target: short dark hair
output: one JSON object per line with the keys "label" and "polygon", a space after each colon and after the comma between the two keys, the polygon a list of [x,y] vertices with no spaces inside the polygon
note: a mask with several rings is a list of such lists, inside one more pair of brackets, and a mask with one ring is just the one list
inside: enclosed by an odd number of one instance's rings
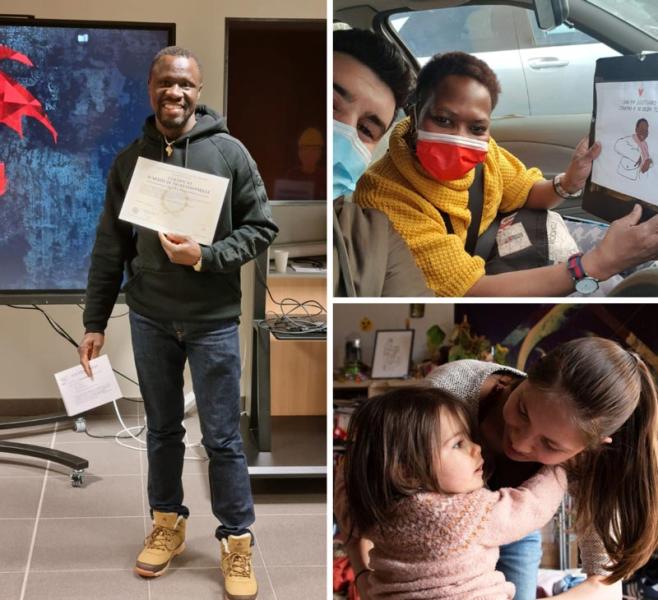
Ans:
{"label": "short dark hair", "polygon": [[418,76],[414,103],[417,109],[422,109],[439,82],[449,75],[465,76],[476,80],[487,88],[491,97],[492,109],[496,106],[501,89],[499,81],[496,75],[486,62],[472,55],[457,51],[434,55],[423,67]]}
{"label": "short dark hair", "polygon": [[149,81],[150,81],[152,72],[155,65],[160,59],[166,56],[178,56],[194,60],[198,67],[203,80],[202,66],[198,58],[191,50],[178,46],[168,46],[157,52],[152,61],[149,71]]}
{"label": "short dark hair", "polygon": [[347,30],[338,30],[333,32],[333,51],[347,54],[363,64],[374,72],[384,84],[391,89],[395,100],[396,108],[404,107],[413,85],[413,74],[410,68],[404,60],[399,49],[389,41],[371,31],[359,29],[351,29]]}
{"label": "short dark hair", "polygon": [[639,125],[643,122],[648,126],[649,124],[648,120],[645,118],[641,118],[636,122],[635,129],[637,129]]}
{"label": "short dark hair", "polygon": [[[344,468],[346,493],[352,524],[362,535],[376,525],[383,525],[396,502],[403,497],[412,496],[420,491],[440,492],[435,458],[442,442],[440,438],[440,411],[443,407],[462,422],[466,431],[472,436],[476,431],[474,416],[469,410],[466,402],[441,389],[417,386],[396,389],[364,401],[353,414],[349,424]],[[346,537],[353,536],[351,531],[345,533]]]}

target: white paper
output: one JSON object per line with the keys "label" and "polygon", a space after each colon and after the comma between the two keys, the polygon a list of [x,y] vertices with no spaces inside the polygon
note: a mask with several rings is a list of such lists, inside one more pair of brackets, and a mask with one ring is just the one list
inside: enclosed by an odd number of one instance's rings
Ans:
{"label": "white paper", "polygon": [[93,378],[88,377],[80,365],[71,368],[57,373],[54,375],[64,403],[66,411],[69,416],[78,414],[104,404],[117,400],[123,396],[107,355],[103,355],[90,361]]}
{"label": "white paper", "polygon": [[580,250],[577,243],[571,234],[561,215],[555,211],[549,210],[547,213],[548,258],[550,263],[567,262],[568,258]]}
{"label": "white paper", "polygon": [[188,236],[201,244],[208,245],[212,243],[219,216],[229,182],[226,178],[139,157],[125,197],[119,218],[137,225],[160,232]]}
{"label": "white paper", "polygon": [[290,266],[294,272],[305,273],[321,273],[326,272],[326,268],[299,265],[292,263]]}
{"label": "white paper", "polygon": [[[658,158],[658,81],[646,82],[608,82],[596,84],[596,100],[597,104],[595,132],[595,140],[602,144],[601,156],[593,162],[592,182],[609,189],[654,204],[658,204],[658,168],[655,163]],[[648,136],[643,140],[638,138],[636,129],[641,119],[648,121]]]}
{"label": "white paper", "polygon": [[522,250],[531,246],[532,244],[522,223],[514,223],[514,218],[517,213],[514,213],[502,219],[499,226],[496,236],[497,248],[500,256],[506,256]]}

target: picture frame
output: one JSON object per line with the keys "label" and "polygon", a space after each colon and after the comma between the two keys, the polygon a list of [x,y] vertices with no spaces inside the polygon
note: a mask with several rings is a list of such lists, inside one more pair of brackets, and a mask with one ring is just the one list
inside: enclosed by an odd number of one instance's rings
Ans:
{"label": "picture frame", "polygon": [[410,368],[415,330],[410,329],[402,330],[377,330],[375,339],[371,375],[371,379],[384,379],[403,378],[408,376]]}

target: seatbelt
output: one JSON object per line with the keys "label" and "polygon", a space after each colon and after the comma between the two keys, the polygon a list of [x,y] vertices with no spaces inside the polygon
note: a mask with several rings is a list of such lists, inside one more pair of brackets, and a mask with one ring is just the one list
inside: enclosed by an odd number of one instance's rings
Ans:
{"label": "seatbelt", "polygon": [[481,257],[486,263],[491,257],[493,248],[496,242],[497,232],[503,216],[502,214],[498,214],[487,229],[480,236],[477,241],[474,254]]}
{"label": "seatbelt", "polygon": [[[482,217],[484,197],[484,187],[483,166],[480,162],[475,168],[475,174],[473,182],[469,189],[469,198],[468,207],[471,213],[471,221],[468,228],[465,246],[467,253],[473,256],[477,255],[481,257],[486,261],[491,253],[501,217],[497,217],[482,235],[478,237],[479,229]],[[454,231],[449,215],[442,210],[438,209],[444,221],[448,233],[453,235]]]}
{"label": "seatbelt", "polygon": [[471,213],[471,221],[467,233],[465,248],[468,253],[472,255],[474,254],[479,232],[483,209],[484,193],[484,188],[483,167],[482,163],[478,163],[475,168],[475,174],[473,182],[469,189],[469,209]]}

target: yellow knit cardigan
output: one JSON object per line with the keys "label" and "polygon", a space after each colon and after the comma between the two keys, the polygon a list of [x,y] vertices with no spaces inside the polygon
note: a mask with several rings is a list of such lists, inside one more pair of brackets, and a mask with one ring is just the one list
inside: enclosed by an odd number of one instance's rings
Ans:
{"label": "yellow knit cardigan", "polygon": [[[474,169],[459,180],[440,182],[430,177],[419,163],[407,141],[411,120],[406,118],[396,126],[391,135],[387,154],[371,166],[359,180],[353,199],[363,207],[375,208],[385,213],[410,248],[418,265],[424,273],[428,285],[438,296],[463,296],[485,273],[483,259],[469,255],[464,247],[471,216],[468,206],[468,190],[474,179]],[[484,203],[479,233],[484,232],[499,212],[510,212],[524,205],[531,187],[544,176],[537,168],[526,169],[523,163],[490,139],[488,152],[484,167]],[[455,234],[448,234],[438,207],[450,216]]]}

